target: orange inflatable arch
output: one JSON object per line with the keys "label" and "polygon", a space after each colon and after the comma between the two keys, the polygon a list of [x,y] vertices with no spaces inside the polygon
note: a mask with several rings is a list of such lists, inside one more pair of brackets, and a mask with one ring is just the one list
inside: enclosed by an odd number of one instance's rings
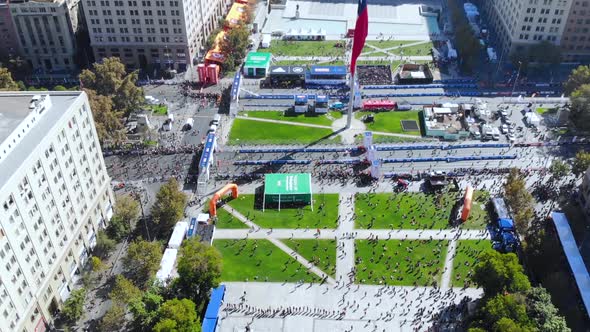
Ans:
{"label": "orange inflatable arch", "polygon": [[471,186],[467,186],[464,198],[464,204],[461,216],[462,221],[465,222],[469,216],[471,210],[472,204],[473,189]]}
{"label": "orange inflatable arch", "polygon": [[219,198],[231,190],[232,194],[232,198],[234,198],[234,199],[238,197],[238,187],[235,183],[231,183],[226,185],[221,189],[215,193],[210,201],[210,208],[209,206],[210,217],[212,217],[216,216],[217,209],[216,205]]}

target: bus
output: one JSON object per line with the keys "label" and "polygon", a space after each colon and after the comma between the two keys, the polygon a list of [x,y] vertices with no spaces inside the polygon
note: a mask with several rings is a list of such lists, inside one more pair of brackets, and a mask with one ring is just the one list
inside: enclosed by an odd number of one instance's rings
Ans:
{"label": "bus", "polygon": [[496,220],[505,219],[511,219],[511,217],[508,211],[508,209],[505,202],[503,198],[499,197],[495,197],[491,199],[492,209],[492,211]]}

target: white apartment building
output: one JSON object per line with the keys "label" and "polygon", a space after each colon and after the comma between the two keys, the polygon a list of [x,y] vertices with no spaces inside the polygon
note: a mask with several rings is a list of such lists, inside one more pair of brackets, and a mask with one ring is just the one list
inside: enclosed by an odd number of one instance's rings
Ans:
{"label": "white apartment building", "polygon": [[498,46],[507,54],[523,51],[532,45],[544,41],[548,41],[560,46],[562,37],[573,0],[486,0],[481,2],[483,6],[483,11],[491,28],[495,33]]}
{"label": "white apartment building", "polygon": [[76,47],[76,39],[75,34],[78,28],[79,8],[79,0],[9,0],[9,6],[18,38],[21,54],[29,63],[32,68],[41,69],[48,71],[65,71],[73,70],[77,67],[75,63]]}
{"label": "white apartment building", "polygon": [[96,245],[96,233],[112,216],[114,198],[111,189],[87,97],[84,92],[51,92],[35,97],[36,101],[32,101],[33,93],[21,92],[0,92],[0,332],[45,331],[46,325],[68,297],[88,256],[88,252]]}
{"label": "white apartment building", "polygon": [[184,72],[197,58],[205,52],[203,46],[211,32],[216,28],[218,19],[221,18],[231,0],[82,0],[85,17],[95,58],[98,62],[101,58],[113,56],[118,57],[131,69],[145,68],[164,69],[173,69]]}

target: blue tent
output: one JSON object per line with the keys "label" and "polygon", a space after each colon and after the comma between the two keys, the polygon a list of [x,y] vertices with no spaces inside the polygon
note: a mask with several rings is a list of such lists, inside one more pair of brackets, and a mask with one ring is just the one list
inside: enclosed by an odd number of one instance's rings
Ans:
{"label": "blue tent", "polygon": [[502,230],[513,230],[514,228],[514,223],[512,219],[502,218],[501,217],[498,221],[498,227]]}
{"label": "blue tent", "polygon": [[202,332],[214,332],[216,327],[220,308],[224,298],[226,288],[225,285],[220,285],[220,286],[212,290],[211,297],[208,305],[205,314],[202,326]]}

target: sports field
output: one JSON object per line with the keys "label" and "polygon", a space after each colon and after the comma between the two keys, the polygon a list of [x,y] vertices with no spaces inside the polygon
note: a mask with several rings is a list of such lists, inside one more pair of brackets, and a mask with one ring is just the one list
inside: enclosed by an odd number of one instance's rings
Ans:
{"label": "sports field", "polygon": [[418,136],[422,136],[420,131],[403,131],[401,124],[401,120],[415,120],[419,124],[419,111],[391,111],[389,112],[356,112],[356,118],[359,119],[368,114],[374,114],[374,122],[365,124],[368,130],[391,133],[398,133]]}
{"label": "sports field", "polygon": [[342,112],[330,112],[327,114],[320,114],[316,115],[312,114],[302,114],[284,111],[260,111],[254,110],[252,111],[242,112],[238,115],[245,116],[252,118],[258,118],[275,120],[286,121],[290,122],[312,124],[319,125],[330,126],[334,120],[342,117]]}
{"label": "sports field", "polygon": [[328,129],[272,123],[239,118],[234,120],[230,133],[228,145],[249,144],[308,144],[325,140],[328,142],[336,143],[340,142],[340,136],[332,136],[332,130]]}

